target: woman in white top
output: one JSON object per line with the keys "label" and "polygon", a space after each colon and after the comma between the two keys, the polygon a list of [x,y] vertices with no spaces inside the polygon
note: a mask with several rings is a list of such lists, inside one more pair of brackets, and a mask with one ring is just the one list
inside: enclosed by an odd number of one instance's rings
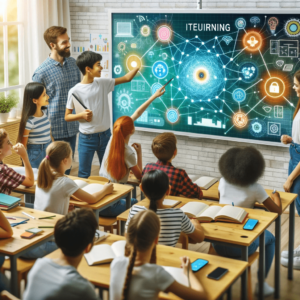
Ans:
{"label": "woman in white top", "polygon": [[183,285],[175,280],[171,274],[166,271],[163,267],[156,265],[156,245],[158,241],[160,229],[160,220],[153,211],[147,210],[138,213],[132,218],[128,227],[126,238],[127,242],[126,248],[130,253],[130,257],[119,257],[113,260],[111,265],[110,288],[109,294],[111,300],[125,300],[129,299],[150,300],[158,299],[159,292],[171,292],[180,297],[188,300],[193,299],[198,300],[207,299],[206,292],[197,278],[192,271],[188,257],[181,257],[183,271],[188,277],[190,287]]}
{"label": "woman in white top", "polygon": [[[290,159],[288,171],[289,175],[283,187],[284,187],[284,191],[299,194],[295,201],[298,214],[300,217],[300,175],[300,113],[300,100],[299,98],[293,117],[292,132],[292,137],[286,135],[282,135],[281,142],[285,144],[290,144],[289,153],[290,151]],[[300,99],[300,69],[294,75],[294,84],[293,88]],[[294,250],[293,257],[294,255],[293,265],[295,269],[300,269],[300,245]],[[281,262],[284,266],[288,267],[288,251],[283,251],[281,255]]]}
{"label": "woman in white top", "polygon": [[[110,181],[118,183],[126,183],[131,169],[137,179],[141,179],[142,175],[142,156],[141,145],[137,143],[132,144],[130,148],[129,143],[130,137],[134,134],[135,130],[134,123],[144,112],[155,99],[163,95],[165,91],[164,86],[158,90],[145,102],[135,111],[131,117],[127,116],[123,116],[117,119],[113,127],[113,133],[107,145],[100,169],[99,175],[108,178]],[[113,217],[117,216],[126,210],[126,203],[124,199],[120,200],[112,206],[100,212],[99,216],[106,217]],[[136,199],[132,199],[131,205],[137,203]]]}

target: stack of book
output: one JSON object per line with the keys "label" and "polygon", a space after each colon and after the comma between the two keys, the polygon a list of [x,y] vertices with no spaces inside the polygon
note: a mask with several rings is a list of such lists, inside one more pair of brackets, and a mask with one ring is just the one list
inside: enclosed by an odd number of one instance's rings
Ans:
{"label": "stack of book", "polygon": [[6,211],[11,209],[19,205],[21,200],[20,198],[15,197],[0,193],[0,209]]}

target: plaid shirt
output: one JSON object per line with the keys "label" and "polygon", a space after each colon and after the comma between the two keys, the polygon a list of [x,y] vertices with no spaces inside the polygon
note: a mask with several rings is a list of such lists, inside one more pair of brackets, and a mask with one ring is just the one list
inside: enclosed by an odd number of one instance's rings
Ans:
{"label": "plaid shirt", "polygon": [[70,89],[80,82],[81,78],[80,72],[73,57],[65,58],[63,65],[49,57],[36,69],[31,80],[41,83],[45,85],[47,93],[49,97],[48,114],[51,126],[52,135],[54,139],[60,139],[75,136],[79,131],[79,122],[66,122],[64,119],[68,94]]}
{"label": "plaid shirt", "polygon": [[22,175],[13,170],[13,169],[2,163],[0,163],[0,193],[3,193],[9,195],[11,194],[12,190],[22,184],[26,177]]}
{"label": "plaid shirt", "polygon": [[182,195],[188,198],[195,198],[202,199],[203,194],[200,188],[197,184],[193,183],[185,171],[186,170],[179,169],[175,167],[169,162],[165,164],[159,160],[155,163],[150,163],[146,165],[142,172],[142,176],[149,171],[158,169],[165,172],[168,175],[171,187],[170,195],[174,196],[178,196]]}

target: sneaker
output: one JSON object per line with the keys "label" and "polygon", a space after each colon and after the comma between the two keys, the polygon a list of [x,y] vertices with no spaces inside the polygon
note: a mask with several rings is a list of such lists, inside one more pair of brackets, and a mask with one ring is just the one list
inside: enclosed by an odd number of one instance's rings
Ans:
{"label": "sneaker", "polygon": [[[300,270],[300,257],[298,256],[296,257],[294,257],[293,260],[293,268],[299,270]],[[286,267],[288,267],[288,259],[283,257],[281,257],[281,264]]]}
{"label": "sneaker", "polygon": [[[274,294],[274,290],[275,291],[273,287],[269,286],[267,282],[264,282],[263,289],[263,293],[264,297],[270,296],[270,295]],[[257,296],[258,296],[258,292],[259,288],[258,283],[256,283],[255,294]]]}
{"label": "sneaker", "polygon": [[[294,248],[293,255],[295,257],[300,257],[300,244],[295,250]],[[288,251],[282,251],[281,256],[281,257],[286,258],[288,258]]]}

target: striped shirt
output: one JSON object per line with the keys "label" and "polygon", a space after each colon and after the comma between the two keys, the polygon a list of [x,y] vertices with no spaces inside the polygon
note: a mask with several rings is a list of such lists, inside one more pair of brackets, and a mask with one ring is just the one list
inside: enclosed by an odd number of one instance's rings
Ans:
{"label": "striped shirt", "polygon": [[13,190],[17,187],[22,184],[26,177],[18,173],[11,168],[1,162],[0,163],[0,193],[4,193],[5,194],[10,195],[12,191]]}
{"label": "striped shirt", "polygon": [[26,130],[30,130],[28,140],[28,144],[46,144],[50,142],[51,142],[50,123],[45,111],[43,109],[43,116],[41,117],[36,117],[32,116],[28,118],[25,128]]}
{"label": "striped shirt", "polygon": [[[194,233],[195,228],[189,219],[181,209],[177,208],[168,208],[166,209],[157,209],[156,213],[160,219],[161,225],[158,243],[169,246],[175,246],[180,236],[181,232],[188,234]],[[125,227],[126,232],[127,228],[132,217],[137,213],[144,210],[147,210],[147,208],[139,205],[135,205],[131,207],[127,221]]]}

